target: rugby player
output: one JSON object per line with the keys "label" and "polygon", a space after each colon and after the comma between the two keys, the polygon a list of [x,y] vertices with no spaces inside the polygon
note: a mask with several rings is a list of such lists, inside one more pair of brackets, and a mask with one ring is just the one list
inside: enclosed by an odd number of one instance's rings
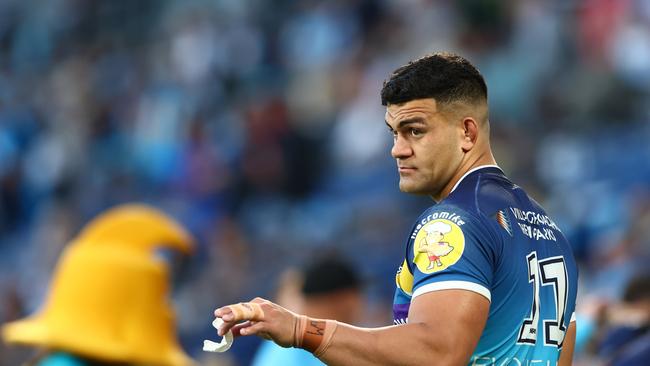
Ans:
{"label": "rugby player", "polygon": [[402,192],[429,196],[436,202],[417,218],[405,241],[405,254],[396,276],[396,290],[393,309],[395,325],[378,328],[363,328],[325,319],[315,319],[294,313],[264,299],[221,307],[214,311],[226,324],[217,332],[221,335],[231,329],[242,335],[257,335],[274,341],[281,346],[304,348],[329,365],[571,365],[575,337],[574,313],[577,289],[577,269],[569,243],[555,223],[523,189],[510,181],[496,164],[490,147],[487,93],[486,83],[478,70],[466,59],[450,53],[436,53],[411,62],[397,69],[384,84],[381,92],[382,104],[386,106],[385,122],[394,139],[391,154],[396,160],[400,178],[399,187]]}

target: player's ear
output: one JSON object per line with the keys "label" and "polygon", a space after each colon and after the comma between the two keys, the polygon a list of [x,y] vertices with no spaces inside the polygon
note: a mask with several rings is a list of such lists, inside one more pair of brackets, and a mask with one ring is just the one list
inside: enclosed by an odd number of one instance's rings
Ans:
{"label": "player's ear", "polygon": [[461,147],[464,152],[468,152],[473,148],[476,143],[478,136],[479,132],[479,128],[478,123],[473,117],[465,117],[462,121],[462,136]]}

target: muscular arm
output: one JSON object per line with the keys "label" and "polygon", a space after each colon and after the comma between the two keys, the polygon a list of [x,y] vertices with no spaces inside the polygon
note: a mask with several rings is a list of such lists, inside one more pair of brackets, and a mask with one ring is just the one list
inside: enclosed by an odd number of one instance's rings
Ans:
{"label": "muscular arm", "polygon": [[484,297],[473,292],[462,290],[446,290],[431,292],[417,297],[411,304],[408,324],[383,328],[367,329],[358,328],[347,325],[339,325],[328,350],[320,359],[330,365],[424,365],[428,364],[445,365],[466,365],[480,337],[488,315],[489,301]]}
{"label": "muscular arm", "polygon": [[568,366],[572,365],[576,334],[576,321],[571,322],[564,339],[563,346],[560,355],[558,366]]}
{"label": "muscular arm", "polygon": [[[438,365],[466,365],[480,337],[488,315],[489,301],[484,297],[473,292],[462,290],[444,290],[427,293],[415,298],[411,304],[408,324],[378,328],[362,328],[340,323],[335,330],[329,347],[319,358],[329,365],[400,365],[400,366],[433,364]],[[272,303],[259,299],[265,313],[264,320],[255,322],[239,331],[244,335],[255,334],[273,339],[276,343],[286,346],[292,344],[293,334],[294,314]],[[221,307],[215,314],[222,317],[227,323],[230,319],[227,315],[228,311]]]}

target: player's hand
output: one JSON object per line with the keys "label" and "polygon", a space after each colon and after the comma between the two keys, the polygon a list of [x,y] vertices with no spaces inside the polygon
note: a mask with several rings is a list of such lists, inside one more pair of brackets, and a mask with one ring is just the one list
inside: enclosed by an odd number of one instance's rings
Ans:
{"label": "player's hand", "polygon": [[266,339],[272,340],[279,345],[283,347],[290,347],[296,344],[294,333],[298,320],[298,315],[276,304],[264,299],[258,297],[247,303],[234,304],[222,307],[215,310],[214,315],[224,320],[224,324],[217,333],[221,336],[226,333],[232,328],[234,335],[256,335]]}

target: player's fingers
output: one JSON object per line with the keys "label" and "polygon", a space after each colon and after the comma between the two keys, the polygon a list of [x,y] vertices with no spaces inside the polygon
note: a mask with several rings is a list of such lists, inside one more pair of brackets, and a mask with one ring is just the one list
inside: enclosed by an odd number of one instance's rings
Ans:
{"label": "player's fingers", "polygon": [[220,308],[215,311],[215,316],[222,318],[226,322],[237,322],[249,320],[259,321],[264,320],[264,312],[260,304],[261,303],[247,302],[245,303],[241,303],[230,305]]}
{"label": "player's fingers", "polygon": [[236,326],[238,324],[235,322],[225,322],[218,328],[217,332],[219,336],[222,336],[232,329],[232,328]]}
{"label": "player's fingers", "polygon": [[214,313],[215,317],[217,317],[221,318],[226,322],[233,321],[234,316],[233,315],[230,306],[225,306],[215,310]]}
{"label": "player's fingers", "polygon": [[236,324],[236,325],[231,328],[232,333],[234,337],[236,337],[240,336],[240,330],[244,328],[249,327],[255,323],[250,321],[246,321],[246,322]]}
{"label": "player's fingers", "polygon": [[264,320],[264,311],[259,303],[249,302],[231,305],[229,306],[231,311],[233,315],[233,321],[242,321],[247,320],[260,321]]}
{"label": "player's fingers", "polygon": [[249,302],[258,303],[263,303],[267,301],[267,300],[264,299],[260,297],[257,297],[253,299]]}
{"label": "player's fingers", "polygon": [[265,323],[263,322],[259,322],[239,330],[240,335],[244,336],[255,335],[259,335],[268,338],[268,337],[264,331],[265,327]]}

